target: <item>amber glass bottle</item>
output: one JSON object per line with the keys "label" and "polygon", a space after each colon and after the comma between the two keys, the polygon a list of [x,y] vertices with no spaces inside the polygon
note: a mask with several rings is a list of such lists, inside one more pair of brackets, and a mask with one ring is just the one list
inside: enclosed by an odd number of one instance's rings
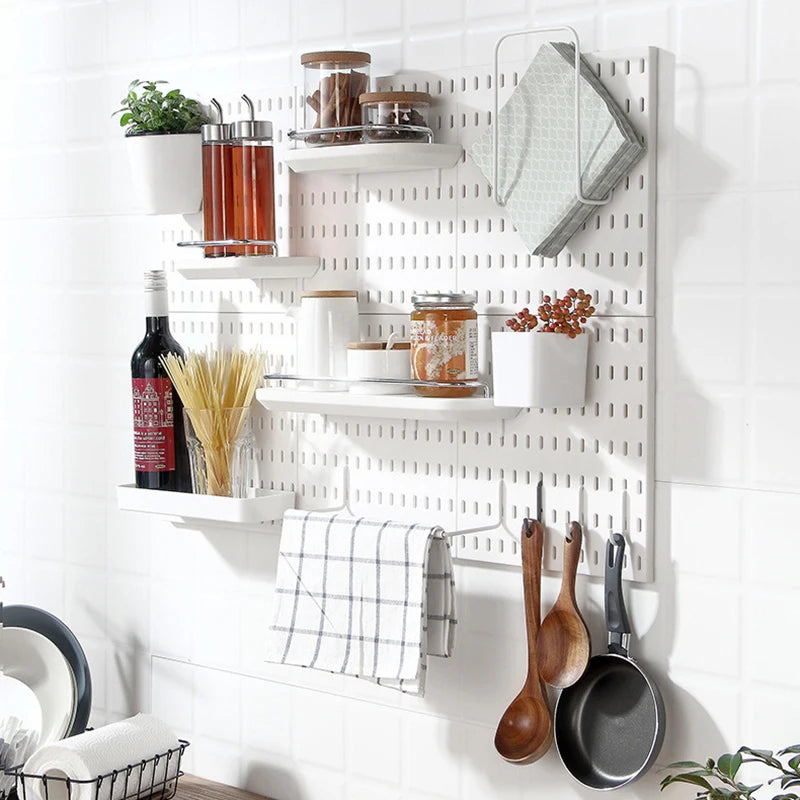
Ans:
{"label": "amber glass bottle", "polygon": [[[230,128],[229,124],[204,124],[201,129],[202,141],[202,155],[204,238],[207,241],[228,239],[233,237],[233,205],[231,145],[230,140]],[[205,256],[215,257],[231,255],[230,248],[222,246],[205,247]]]}
{"label": "amber glass bottle", "polygon": [[[275,241],[274,160],[272,142],[272,124],[267,121],[250,119],[232,123],[231,149],[233,184],[233,238]],[[233,248],[237,254],[252,255],[273,253],[274,249],[267,245],[246,245]]]}

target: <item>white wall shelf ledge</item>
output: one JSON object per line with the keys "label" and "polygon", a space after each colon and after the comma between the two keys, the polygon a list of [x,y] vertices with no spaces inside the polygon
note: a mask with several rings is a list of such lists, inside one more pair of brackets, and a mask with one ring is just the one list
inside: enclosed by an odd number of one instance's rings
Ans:
{"label": "white wall shelf ledge", "polygon": [[177,264],[176,269],[184,278],[193,280],[202,279],[249,279],[253,280],[268,279],[299,279],[312,277],[320,267],[319,257],[290,256],[253,255],[251,256],[227,256],[216,258],[204,258],[188,259]]}
{"label": "white wall shelf ledge", "polygon": [[243,498],[232,498],[139,488],[131,484],[117,485],[117,497],[119,509],[162,515],[187,520],[253,526],[280,519],[285,511],[295,506],[295,496],[293,492],[273,490],[255,490],[250,496]]}
{"label": "white wall shelf ledge", "polygon": [[[186,279],[234,279],[238,278],[255,280],[266,279],[298,279],[312,277],[318,270],[321,264],[321,258],[310,256],[280,256],[277,241],[265,239],[221,239],[217,240],[197,240],[183,241],[176,243],[183,252],[192,255],[185,255],[176,266],[177,271]],[[208,247],[241,247],[254,246],[271,247],[271,252],[267,254],[235,255],[206,257],[202,249]]]}
{"label": "white wall shelf ledge", "polygon": [[495,407],[491,397],[445,398],[428,398],[410,394],[376,395],[342,391],[324,391],[282,388],[266,388],[257,390],[256,399],[269,411],[312,413],[351,417],[397,419],[444,422],[488,421],[509,419],[518,415],[520,408]]}
{"label": "white wall shelf ledge", "polygon": [[324,172],[346,174],[383,173],[446,168],[454,167],[462,158],[464,148],[459,144],[443,144],[416,142],[385,142],[300,148],[288,150],[284,157],[285,163],[296,173]]}

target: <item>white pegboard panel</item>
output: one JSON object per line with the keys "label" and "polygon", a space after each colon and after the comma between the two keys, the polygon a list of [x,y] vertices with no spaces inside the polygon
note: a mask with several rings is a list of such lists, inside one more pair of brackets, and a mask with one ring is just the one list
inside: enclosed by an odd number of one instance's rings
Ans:
{"label": "white pegboard panel", "polygon": [[[589,54],[587,58],[648,145],[647,154],[615,191],[612,202],[597,211],[557,258],[546,259],[529,255],[502,208],[495,204],[487,181],[467,156],[456,169],[367,176],[295,175],[282,165],[281,155],[289,145],[286,132],[296,125],[299,102],[291,95],[256,99],[257,111],[270,116],[276,130],[276,220],[282,253],[323,258],[322,270],[304,288],[360,288],[363,311],[375,313],[409,312],[411,295],[416,288],[469,288],[479,293],[479,309],[486,313],[508,313],[524,305],[536,304],[541,294],[562,292],[566,285],[579,283],[594,290],[599,313],[606,315],[651,315],[653,278],[655,174],[657,48],[644,48],[623,53]],[[378,88],[430,89],[436,98],[431,120],[439,141],[460,142],[466,148],[487,130],[491,117],[492,71],[488,68],[439,76],[404,74],[378,80]],[[250,286],[221,299],[213,282],[172,298],[176,308],[213,308],[225,303],[235,311],[276,310],[285,302],[293,302],[297,281],[261,282],[256,291]],[[164,232],[165,245],[187,238],[200,238],[198,215],[181,226]],[[509,65],[500,71],[501,93],[511,91],[527,65]],[[244,113],[240,100],[223,102],[236,118]],[[170,248],[164,266],[174,268],[177,248]]]}
{"label": "white pegboard panel", "polygon": [[[614,191],[613,201],[600,207],[557,258],[549,259],[529,255],[503,210],[494,201],[485,178],[468,157],[459,169],[459,216],[458,263],[460,280],[478,288],[482,309],[488,313],[510,312],[524,305],[537,304],[541,293],[554,294],[575,283],[594,291],[600,315],[653,315],[653,262],[655,250],[655,212],[657,73],[657,48],[645,48],[618,53],[587,54],[586,58],[648,146],[646,155]],[[492,95],[491,72],[475,70],[461,77],[458,101],[458,120],[465,149],[485,133],[491,119]],[[511,92],[528,65],[507,65],[500,73],[500,100]]]}
{"label": "white pegboard panel", "polygon": [[629,542],[629,556],[624,570],[627,578],[640,581],[652,581],[653,431],[653,319],[638,317],[596,319],[591,340],[587,401],[583,409],[529,409],[503,425],[461,426],[458,457],[458,529],[490,528],[474,534],[455,537],[456,554],[461,558],[517,565],[520,559],[515,545],[522,517],[536,513],[536,486],[541,477],[544,488],[544,522],[548,530],[544,561],[545,570],[561,568],[563,536],[571,519],[580,520],[584,527],[584,549],[579,572],[602,576],[605,541],[610,531],[625,532]]}
{"label": "white pegboard panel", "polygon": [[[604,541],[610,529],[625,530],[631,544],[625,575],[634,581],[652,581],[653,427],[653,301],[657,50],[648,48],[619,54],[595,54],[587,57],[649,145],[647,155],[557,259],[530,257],[503,210],[494,203],[489,186],[467,156],[455,169],[355,176],[290,173],[281,163],[289,129],[297,127],[298,89],[278,97],[253,98],[261,116],[272,120],[276,133],[276,219],[282,254],[320,256],[321,271],[307,280],[184,280],[174,269],[180,254],[174,242],[200,236],[201,218],[169,218],[162,232],[163,264],[170,271],[170,298],[176,336],[185,347],[261,345],[268,353],[270,371],[295,371],[294,322],[287,312],[305,289],[358,288],[362,338],[383,338],[393,329],[406,336],[411,293],[458,288],[479,293],[481,378],[490,381],[489,332],[520,307],[537,305],[541,295],[579,286],[595,293],[598,315],[593,322],[587,405],[580,410],[524,410],[515,420],[471,424],[347,419],[313,414],[273,414],[257,408],[259,485],[295,491],[301,508],[345,508],[366,516],[414,518],[440,524],[448,531],[482,529],[453,539],[459,559],[517,565],[520,519],[535,510],[536,483],[543,478],[546,531],[545,568],[560,570],[562,535],[570,519],[580,519],[586,527],[580,573],[602,575]],[[378,88],[419,89],[435,95],[432,119],[437,141],[470,144],[490,124],[491,68],[434,75],[404,75],[378,80]],[[499,80],[506,95],[528,64],[503,66]],[[222,98],[227,120],[246,114],[239,100]]]}

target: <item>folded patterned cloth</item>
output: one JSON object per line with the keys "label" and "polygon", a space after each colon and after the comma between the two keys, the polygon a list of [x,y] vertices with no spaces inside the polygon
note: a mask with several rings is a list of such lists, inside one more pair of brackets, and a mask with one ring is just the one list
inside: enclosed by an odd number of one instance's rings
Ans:
{"label": "folded patterned cloth", "polygon": [[[575,192],[574,45],[551,42],[542,46],[499,114],[496,123],[499,127],[497,195],[502,198],[515,228],[533,254],[554,258],[597,209],[594,205],[579,202]],[[581,182],[584,197],[603,199],[644,155],[646,147],[629,120],[582,57],[580,97],[581,117]],[[469,154],[489,182],[493,181],[492,147],[493,133],[491,125],[469,150]]]}
{"label": "folded patterned cloth", "polygon": [[440,527],[389,521],[357,519],[339,514],[290,510],[284,516],[274,598],[273,621],[268,634],[267,660],[367,678],[411,694],[424,695],[427,655],[448,657],[452,654],[456,621],[454,582],[449,542]]}

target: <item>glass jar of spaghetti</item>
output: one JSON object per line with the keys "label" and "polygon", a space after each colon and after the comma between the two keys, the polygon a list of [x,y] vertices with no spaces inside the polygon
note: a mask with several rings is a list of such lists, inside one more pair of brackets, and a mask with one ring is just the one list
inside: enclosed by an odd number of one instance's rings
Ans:
{"label": "glass jar of spaghetti", "polygon": [[[476,295],[457,293],[416,294],[411,298],[415,308],[411,315],[410,331],[412,374],[416,380],[443,382],[475,381],[478,377],[478,333],[477,314],[474,308],[477,299]],[[476,391],[470,387],[425,387],[416,386],[415,391],[424,397],[469,397]]]}

